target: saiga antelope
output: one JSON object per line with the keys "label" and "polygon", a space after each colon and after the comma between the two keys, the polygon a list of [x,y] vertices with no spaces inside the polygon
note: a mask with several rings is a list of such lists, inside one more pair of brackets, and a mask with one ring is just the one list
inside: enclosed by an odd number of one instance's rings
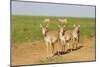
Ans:
{"label": "saiga antelope", "polygon": [[59,31],[59,38],[62,45],[62,52],[65,52],[66,51],[66,47],[65,47],[67,44],[67,49],[70,49],[71,41],[72,39],[71,30],[67,30],[63,29],[65,28],[65,25],[61,26],[60,24],[59,27],[60,28]]}
{"label": "saiga antelope", "polygon": [[78,43],[79,43],[80,31],[79,29],[80,25],[76,26],[74,23],[73,27],[74,25],[74,28],[72,32],[72,37],[73,45],[73,49],[77,49]]}
{"label": "saiga antelope", "polygon": [[49,18],[45,18],[44,21],[45,23],[49,23],[50,21],[50,19]]}
{"label": "saiga antelope", "polygon": [[65,18],[59,18],[58,21],[61,22],[59,23],[63,25],[67,23],[67,19]]}
{"label": "saiga antelope", "polygon": [[[47,23],[44,27],[41,23],[40,25],[41,30],[42,28],[42,32],[44,39],[47,51],[47,58],[54,56],[53,55],[54,49],[54,45],[58,40],[58,32],[56,31],[49,31],[48,29],[48,25]],[[57,49],[60,49],[58,47],[57,45]]]}

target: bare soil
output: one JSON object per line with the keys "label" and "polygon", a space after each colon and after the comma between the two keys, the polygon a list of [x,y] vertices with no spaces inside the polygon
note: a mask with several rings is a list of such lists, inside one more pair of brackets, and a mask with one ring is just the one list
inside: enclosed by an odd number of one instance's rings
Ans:
{"label": "bare soil", "polygon": [[[55,63],[70,62],[85,61],[94,61],[95,59],[95,44],[96,46],[95,42],[95,38],[94,37],[92,38],[83,40],[80,44],[79,42],[79,45],[83,46],[78,49],[71,52],[60,55],[61,56],[56,55],[50,59],[47,59],[46,56],[46,49],[45,45],[43,41],[29,42],[21,43],[17,43],[12,45],[12,58],[11,56],[12,60],[12,64],[13,66],[16,65],[23,65],[36,64],[40,64],[51,63]],[[56,53],[56,49],[55,47],[55,51]]]}

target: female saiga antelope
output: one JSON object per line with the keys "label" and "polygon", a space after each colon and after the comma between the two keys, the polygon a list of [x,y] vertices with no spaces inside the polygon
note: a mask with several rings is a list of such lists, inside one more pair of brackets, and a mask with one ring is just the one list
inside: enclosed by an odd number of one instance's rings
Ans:
{"label": "female saiga antelope", "polygon": [[49,23],[50,21],[50,19],[49,18],[45,18],[44,21],[45,23]]}
{"label": "female saiga antelope", "polygon": [[79,43],[80,31],[79,29],[80,25],[76,26],[74,23],[73,27],[74,25],[74,28],[72,32],[72,37],[73,45],[73,49],[77,49],[78,43]]}
{"label": "female saiga antelope", "polygon": [[[40,28],[42,29],[42,32],[46,46],[47,52],[47,58],[54,56],[53,55],[54,49],[54,45],[58,40],[58,32],[56,31],[48,31],[48,24],[47,24],[44,26],[40,24]],[[57,47],[57,49],[58,49],[58,48]]]}
{"label": "female saiga antelope", "polygon": [[67,23],[67,19],[65,18],[61,18],[63,19],[59,18],[58,21],[61,23],[59,24],[63,24],[62,25]]}
{"label": "female saiga antelope", "polygon": [[62,52],[65,52],[66,50],[65,46],[67,45],[67,48],[70,49],[69,45],[70,47],[70,43],[72,39],[71,30],[66,30],[64,29],[65,25],[61,26],[60,24],[59,26],[60,30],[59,31],[59,38],[62,45]]}

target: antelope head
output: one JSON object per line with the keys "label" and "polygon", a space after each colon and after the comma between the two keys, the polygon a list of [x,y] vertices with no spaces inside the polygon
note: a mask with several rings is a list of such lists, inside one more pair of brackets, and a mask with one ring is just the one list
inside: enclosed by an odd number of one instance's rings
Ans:
{"label": "antelope head", "polygon": [[64,35],[65,29],[64,30],[65,26],[66,25],[61,26],[60,24],[59,26],[59,31],[60,35]]}
{"label": "antelope head", "polygon": [[78,32],[79,32],[80,25],[76,26],[75,23],[73,26],[75,31]]}
{"label": "antelope head", "polygon": [[42,33],[45,37],[46,35],[46,34],[48,31],[48,24],[44,25],[40,24],[40,29],[41,27]]}

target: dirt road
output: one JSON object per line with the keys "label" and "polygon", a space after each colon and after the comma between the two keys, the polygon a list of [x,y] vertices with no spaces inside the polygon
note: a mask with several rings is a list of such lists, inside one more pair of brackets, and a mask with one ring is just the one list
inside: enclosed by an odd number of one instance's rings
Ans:
{"label": "dirt road", "polygon": [[12,46],[12,65],[22,65],[37,64],[51,63],[55,63],[68,62],[83,61],[89,61],[93,60],[91,61],[95,60],[95,38],[93,37],[94,38],[86,39],[80,43],[83,47],[81,47],[81,48],[65,54],[58,56],[56,55],[52,58],[48,60],[47,58],[46,60],[46,49],[44,43],[45,42],[40,41],[34,42],[24,43],[16,44],[12,44],[15,46]]}

